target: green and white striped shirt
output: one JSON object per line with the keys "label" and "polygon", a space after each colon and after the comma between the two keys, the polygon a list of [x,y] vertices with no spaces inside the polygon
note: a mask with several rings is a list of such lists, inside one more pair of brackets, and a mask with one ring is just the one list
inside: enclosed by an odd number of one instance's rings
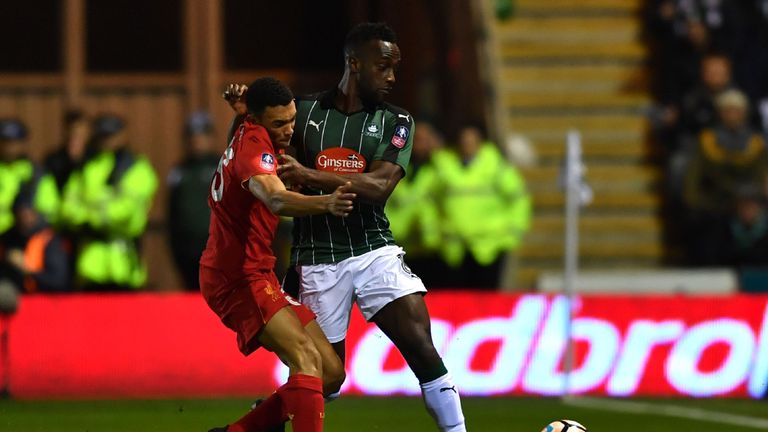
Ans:
{"label": "green and white striped shirt", "polygon": [[[335,90],[296,99],[297,117],[292,144],[297,150],[297,160],[305,166],[313,169],[343,174],[368,172],[373,161],[380,160],[396,163],[405,170],[410,158],[414,128],[414,121],[408,112],[398,107],[385,103],[374,106],[366,106],[363,110],[347,114],[336,109],[334,105]],[[354,256],[358,256],[384,246],[395,244],[383,206],[356,201],[354,209],[347,217],[343,218],[327,214],[294,218],[291,265],[309,265],[338,262]],[[303,193],[310,195],[322,194],[321,191],[305,187]]]}

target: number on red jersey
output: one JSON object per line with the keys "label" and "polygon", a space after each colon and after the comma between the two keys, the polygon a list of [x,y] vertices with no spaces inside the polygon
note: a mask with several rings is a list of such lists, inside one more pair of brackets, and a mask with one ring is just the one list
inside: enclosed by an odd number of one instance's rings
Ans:
{"label": "number on red jersey", "polygon": [[233,145],[238,138],[242,138],[245,130],[245,126],[241,124],[238,134],[232,138],[227,148],[220,159],[211,184],[211,196],[214,202],[219,202],[223,198],[224,188],[224,183],[223,170],[230,162],[234,157],[234,152]]}

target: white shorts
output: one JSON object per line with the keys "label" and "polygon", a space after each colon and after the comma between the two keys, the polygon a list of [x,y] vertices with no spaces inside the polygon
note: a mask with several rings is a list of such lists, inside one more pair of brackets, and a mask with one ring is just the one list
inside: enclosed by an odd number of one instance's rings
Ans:
{"label": "white shorts", "polygon": [[410,294],[427,291],[420,278],[411,272],[403,260],[405,253],[400,246],[385,246],[360,256],[352,257],[337,263],[300,266],[298,270],[301,278],[299,300],[316,314],[318,323],[331,343],[339,342],[345,339],[350,320],[352,304],[356,302],[364,318],[368,321],[380,310],[392,301]]}

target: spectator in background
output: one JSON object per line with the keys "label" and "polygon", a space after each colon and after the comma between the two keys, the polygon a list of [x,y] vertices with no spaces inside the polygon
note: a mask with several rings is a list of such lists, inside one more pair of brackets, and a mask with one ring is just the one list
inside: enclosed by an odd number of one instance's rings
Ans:
{"label": "spectator in background", "polygon": [[745,184],[738,187],[735,194],[735,208],[729,219],[727,248],[729,255],[726,263],[739,267],[750,266],[768,266],[768,213],[766,209],[765,198],[760,187],[756,184]]}
{"label": "spectator in background", "polygon": [[171,249],[178,270],[184,282],[184,288],[191,290],[199,290],[199,260],[207,241],[210,212],[206,198],[213,174],[217,168],[220,156],[214,149],[213,136],[213,124],[208,112],[199,111],[190,115],[186,123],[184,131],[186,147],[184,159],[172,169],[168,177],[169,196],[168,223]]}
{"label": "spectator in background", "polygon": [[687,242],[692,263],[698,265],[724,265],[723,244],[729,213],[734,207],[736,188],[742,184],[762,182],[768,174],[768,155],[764,138],[748,124],[748,104],[746,96],[738,90],[728,90],[717,97],[716,104],[720,121],[713,127],[706,129],[700,134],[698,144],[686,171],[684,187],[684,201],[689,213]]}
{"label": "spectator in background", "polygon": [[59,206],[59,197],[53,177],[44,173],[43,169],[29,158],[26,154],[27,129],[19,119],[0,119],[0,237],[11,229],[14,225],[13,203],[22,187],[28,183],[35,192],[35,208],[51,220],[55,219]]}
{"label": "spectator in background", "polygon": [[763,131],[768,133],[768,79],[764,79],[768,74],[768,33],[768,0],[753,0],[754,8],[755,13],[748,13],[747,16],[753,17],[755,21],[753,27],[755,30],[754,37],[750,39],[749,47],[754,59],[754,67],[747,66],[744,74],[750,81],[744,84],[749,87],[754,82],[754,92],[753,99],[758,108],[756,111],[760,114],[760,118]]}
{"label": "spectator in background", "polygon": [[68,110],[64,116],[64,139],[55,151],[46,156],[44,163],[46,170],[54,177],[59,192],[63,191],[64,186],[71,173],[80,166],[85,156],[85,152],[88,141],[90,137],[90,125],[88,117],[81,110]]}
{"label": "spectator in background", "polygon": [[442,137],[432,125],[426,122],[418,122],[415,127],[411,157],[406,176],[402,178],[387,201],[385,211],[390,221],[390,227],[395,241],[408,251],[408,265],[424,282],[429,288],[439,288],[450,285],[449,275],[442,260],[437,253],[441,240],[438,193],[441,186],[439,179],[440,167],[435,165],[433,158],[434,153],[445,151]]}
{"label": "spectator in background", "polygon": [[716,98],[725,91],[735,88],[732,83],[731,62],[725,54],[713,53],[702,58],[700,65],[700,84],[685,95],[682,102],[680,117],[683,135],[696,138],[703,129],[713,127],[718,120],[718,113],[715,103]]}
{"label": "spectator in background", "polygon": [[128,149],[127,136],[123,119],[112,115],[103,115],[94,120],[93,136],[81,168],[72,173],[64,188],[61,217],[64,224],[80,234],[75,266],[77,281],[89,290],[122,290],[141,288],[146,280],[146,269],[139,256],[139,240],[145,229],[152,200],[157,187],[157,177],[148,160]]}
{"label": "spectator in background", "polygon": [[746,92],[754,106],[759,109],[761,100],[768,97],[768,39],[768,0],[741,0],[739,1],[723,1],[729,8],[734,10],[739,25],[731,26],[736,30],[734,39],[728,51],[733,63],[734,79],[738,86]]}
{"label": "spectator in background", "polygon": [[[44,168],[55,178],[58,194],[63,195],[65,185],[72,173],[80,168],[85,157],[86,148],[91,134],[90,119],[81,110],[73,109],[65,112],[63,119],[64,137],[58,148],[44,158]],[[77,250],[78,244],[78,238],[77,233],[71,232],[67,226],[61,224],[59,219],[56,224],[56,228],[64,243],[67,250],[71,252]],[[70,274],[74,274],[74,260],[68,260]]]}
{"label": "spectator in background", "polygon": [[20,293],[67,291],[71,289],[69,258],[64,243],[47,222],[44,217],[35,207],[35,188],[28,184],[20,191],[14,202],[13,209],[17,224],[8,236],[8,240],[0,252],[0,270],[13,284]]}
{"label": "spectator in background", "polygon": [[488,289],[498,288],[499,280],[506,253],[516,250],[529,226],[531,214],[531,203],[522,177],[515,167],[509,164],[495,144],[485,140],[479,127],[464,127],[459,134],[459,153],[442,152],[435,155],[435,164],[440,167],[440,180],[442,187],[442,216],[444,238],[442,248],[443,257],[450,266],[460,267],[457,277],[452,278],[453,287],[474,287]]}
{"label": "spectator in background", "polygon": [[[653,79],[656,93],[660,102],[668,110],[676,109],[685,93],[697,82],[698,76],[697,66],[703,53],[709,49],[709,36],[705,26],[699,20],[690,20],[690,14],[686,13],[679,0],[651,0],[646,4],[645,21],[645,34],[650,40],[653,47],[651,51],[652,71],[656,74]],[[667,116],[675,116],[675,112],[666,112]]]}
{"label": "spectator in background", "polygon": [[688,164],[698,145],[699,135],[703,129],[712,127],[718,122],[718,114],[715,105],[715,99],[726,90],[734,89],[731,78],[731,65],[727,57],[721,54],[709,54],[701,61],[700,68],[701,83],[685,95],[680,110],[679,122],[667,125],[668,129],[662,130],[662,138],[671,141],[666,143],[666,149],[670,156],[667,162],[667,190],[670,201],[670,207],[675,217],[680,218],[679,214],[685,210],[684,206],[680,205],[682,199],[684,179]]}

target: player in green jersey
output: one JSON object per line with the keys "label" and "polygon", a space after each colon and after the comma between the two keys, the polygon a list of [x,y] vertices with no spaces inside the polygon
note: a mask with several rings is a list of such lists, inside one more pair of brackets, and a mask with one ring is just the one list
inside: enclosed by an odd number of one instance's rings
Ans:
{"label": "player in green jersey", "polygon": [[411,152],[414,121],[408,112],[383,101],[395,83],[395,76],[401,57],[395,34],[386,24],[364,23],[352,28],[345,41],[345,70],[337,88],[297,99],[297,121],[292,143],[296,150],[296,159],[284,155],[277,170],[285,183],[301,186],[304,194],[328,194],[347,181],[352,183],[350,190],[358,196],[353,212],[346,217],[314,216],[295,219],[292,259],[300,280],[299,299],[317,314],[317,320],[341,358],[345,358],[345,340],[352,304],[356,303],[366,319],[373,322],[393,341],[418,379],[426,405],[441,431],[466,431],[458,391],[432,341],[429,315],[423,297],[427,290],[421,280],[411,272],[403,260],[405,252],[395,244],[384,209],[385,202],[405,173]]}

